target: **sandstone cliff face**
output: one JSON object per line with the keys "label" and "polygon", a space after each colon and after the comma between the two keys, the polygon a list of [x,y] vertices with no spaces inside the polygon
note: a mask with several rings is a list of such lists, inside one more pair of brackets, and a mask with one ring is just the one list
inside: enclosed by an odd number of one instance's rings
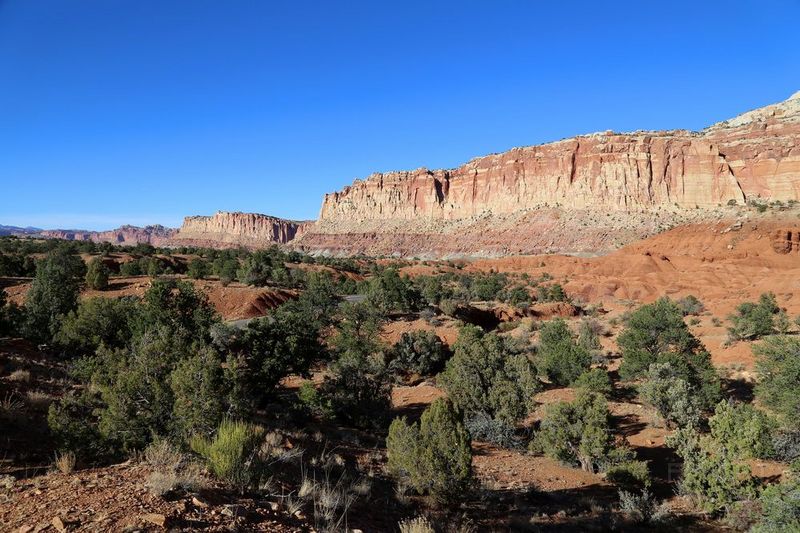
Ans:
{"label": "sandstone cliff face", "polygon": [[[374,174],[338,192],[325,195],[318,223],[299,240],[306,248],[348,252],[391,253],[399,232],[414,235],[455,235],[458,242],[464,221],[474,221],[488,216],[520,219],[522,213],[556,208],[571,212],[590,211],[602,213],[671,213],[695,218],[733,200],[740,205],[754,197],[776,200],[800,200],[800,96],[799,92],[785,102],[753,111],[699,132],[677,131],[619,134],[610,132],[581,136],[543,145],[513,149],[507,152],[479,158],[453,170],[422,170]],[[371,244],[352,249],[358,238],[342,239],[337,247],[333,234],[367,235]],[[506,247],[524,252],[539,252],[541,243],[531,247],[518,239],[509,240]],[[463,243],[450,251],[469,252],[469,243]],[[589,224],[595,217],[587,214],[583,225]],[[490,222],[485,228],[490,234],[495,230]],[[420,252],[426,251],[425,241],[419,243]],[[640,236],[646,236],[651,230],[643,228]],[[564,227],[564,233],[578,229]],[[698,208],[701,213],[685,214]]]}
{"label": "sandstone cliff face", "polygon": [[185,245],[227,247],[264,247],[273,244],[285,244],[302,234],[307,223],[287,220],[261,214],[233,212],[218,212],[212,216],[190,216],[185,218],[182,226],[170,241],[172,245]]}
{"label": "sandstone cliff face", "polygon": [[163,246],[169,243],[169,239],[175,234],[176,230],[159,225],[154,225],[143,227],[124,225],[117,229],[106,231],[62,230],[43,230],[38,235],[45,238],[54,238],[68,240],[107,242],[118,245],[135,245],[141,243],[150,244],[154,246]]}

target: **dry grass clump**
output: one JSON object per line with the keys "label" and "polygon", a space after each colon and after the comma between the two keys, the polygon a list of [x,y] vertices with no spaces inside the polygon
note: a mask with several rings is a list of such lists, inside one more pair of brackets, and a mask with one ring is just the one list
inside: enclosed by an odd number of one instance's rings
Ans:
{"label": "dry grass clump", "polygon": [[53,400],[52,397],[47,394],[40,391],[27,391],[27,404],[32,410],[39,411],[46,411],[49,407]]}
{"label": "dry grass clump", "polygon": [[401,521],[398,525],[401,533],[435,533],[435,529],[431,523],[426,517],[418,516],[418,517]]}
{"label": "dry grass clump", "polygon": [[144,461],[155,469],[146,480],[148,488],[152,494],[163,497],[168,494],[181,490],[188,492],[197,492],[209,484],[203,472],[203,468],[173,447],[168,441],[157,441],[150,445],[144,452]]}
{"label": "dry grass clump", "polygon": [[9,375],[7,379],[10,381],[28,383],[31,381],[31,375],[30,371],[26,370],[18,369],[20,370],[16,370]]}
{"label": "dry grass clump", "polygon": [[55,465],[58,471],[64,474],[69,474],[73,472],[75,468],[76,462],[76,458],[75,454],[71,451],[61,453],[57,454],[55,460]]}
{"label": "dry grass clump", "polygon": [[24,414],[23,410],[24,406],[23,402],[15,398],[13,394],[9,394],[0,401],[0,419],[10,422],[16,422],[22,419]]}

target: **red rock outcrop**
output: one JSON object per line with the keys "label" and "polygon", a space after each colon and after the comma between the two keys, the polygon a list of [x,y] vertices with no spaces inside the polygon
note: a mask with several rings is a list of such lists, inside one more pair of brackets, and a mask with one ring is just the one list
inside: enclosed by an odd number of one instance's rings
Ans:
{"label": "red rock outcrop", "polygon": [[236,247],[241,246],[255,248],[268,246],[274,244],[285,244],[293,240],[303,232],[308,223],[287,220],[261,214],[233,212],[218,212],[212,216],[193,216],[185,217],[183,224],[171,240],[172,245],[187,245],[221,247]]}
{"label": "red rock outcrop", "polygon": [[105,231],[67,230],[43,230],[37,235],[46,238],[53,238],[69,240],[104,242],[120,245],[135,245],[141,243],[150,244],[154,246],[162,246],[168,244],[170,238],[175,234],[176,230],[159,225],[152,225],[143,227],[124,225],[117,229]]}
{"label": "red rock outcrop", "polygon": [[[552,241],[551,251],[588,251],[599,244],[606,250],[608,243],[590,239],[583,244],[575,242],[575,232],[587,228],[606,234],[614,229],[603,218],[611,214],[627,221],[632,239],[647,236],[662,226],[712,215],[729,202],[743,203],[754,197],[772,200],[799,200],[800,192],[800,92],[787,101],[750,112],[697,133],[683,130],[622,134],[610,132],[581,136],[543,145],[513,149],[508,152],[481,157],[453,170],[426,170],[374,174],[324,198],[318,223],[307,231],[297,243],[306,248],[341,253],[365,252],[369,253],[436,254],[483,252],[496,253],[512,252],[539,253]],[[568,214],[577,224],[551,224],[546,221],[553,210]],[[655,223],[641,225],[641,219]]]}

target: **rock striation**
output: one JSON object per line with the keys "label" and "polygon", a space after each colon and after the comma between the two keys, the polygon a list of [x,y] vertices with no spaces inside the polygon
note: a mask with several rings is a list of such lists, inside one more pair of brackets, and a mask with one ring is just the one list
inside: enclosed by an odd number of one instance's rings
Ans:
{"label": "rock striation", "polygon": [[255,248],[268,246],[274,244],[286,244],[302,234],[309,223],[300,221],[292,221],[261,214],[234,212],[218,212],[212,216],[193,216],[185,217],[183,224],[171,240],[172,245],[185,245],[223,247],[236,247],[240,246]]}
{"label": "rock striation", "polygon": [[36,236],[47,238],[52,238],[68,240],[106,242],[118,245],[134,245],[142,243],[150,244],[154,246],[162,246],[167,245],[177,230],[159,225],[151,225],[143,227],[124,225],[114,230],[102,231],[72,230],[42,230]]}
{"label": "rock striation", "polygon": [[[555,241],[551,251],[589,251],[576,249],[574,232],[581,226],[542,224],[555,210],[565,213],[582,225],[605,231],[602,217],[611,214],[622,219],[641,213],[631,221],[635,230],[639,220],[651,221],[632,234],[641,239],[672,219],[697,219],[733,202],[740,205],[755,197],[767,200],[800,200],[800,91],[786,101],[752,111],[697,132],[683,130],[588,134],[538,146],[523,147],[475,159],[455,169],[377,173],[324,197],[318,223],[307,230],[298,243],[304,247],[336,253],[396,253],[400,239],[406,242],[405,248],[437,254],[476,252],[487,246],[500,254],[504,249],[527,253],[543,252],[541,230],[554,231],[544,240]],[[473,246],[462,237],[477,225],[482,228]]]}

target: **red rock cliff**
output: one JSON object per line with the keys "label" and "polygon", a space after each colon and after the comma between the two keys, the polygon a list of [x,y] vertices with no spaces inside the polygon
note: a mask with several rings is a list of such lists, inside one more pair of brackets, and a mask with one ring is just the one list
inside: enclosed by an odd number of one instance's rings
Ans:
{"label": "red rock cliff", "polygon": [[272,244],[285,244],[293,240],[302,233],[306,223],[287,220],[261,214],[233,212],[218,212],[212,216],[193,216],[185,217],[183,224],[171,241],[174,245],[218,246],[229,247],[241,246],[250,247],[263,247]]}
{"label": "red rock cliff", "polygon": [[[699,132],[677,131],[590,134],[538,146],[525,147],[476,159],[454,170],[423,170],[374,174],[324,198],[318,223],[299,241],[308,248],[385,253],[396,251],[398,233],[429,235],[460,234],[477,220],[496,216],[518,230],[526,217],[535,217],[540,223],[547,209],[558,208],[569,212],[590,211],[621,214],[678,212],[711,210],[732,200],[740,204],[754,197],[776,200],[800,200],[800,92],[787,101],[750,112]],[[370,245],[351,249],[360,238],[336,239],[336,234],[369,235]],[[516,239],[500,247],[514,249],[525,232],[523,227]],[[533,247],[523,245],[518,251],[541,252],[542,242]],[[485,222],[481,238],[492,232],[495,226]],[[461,243],[452,251],[469,252],[469,243]],[[426,251],[425,242],[419,242],[418,251]],[[655,220],[652,230],[662,223]]]}

